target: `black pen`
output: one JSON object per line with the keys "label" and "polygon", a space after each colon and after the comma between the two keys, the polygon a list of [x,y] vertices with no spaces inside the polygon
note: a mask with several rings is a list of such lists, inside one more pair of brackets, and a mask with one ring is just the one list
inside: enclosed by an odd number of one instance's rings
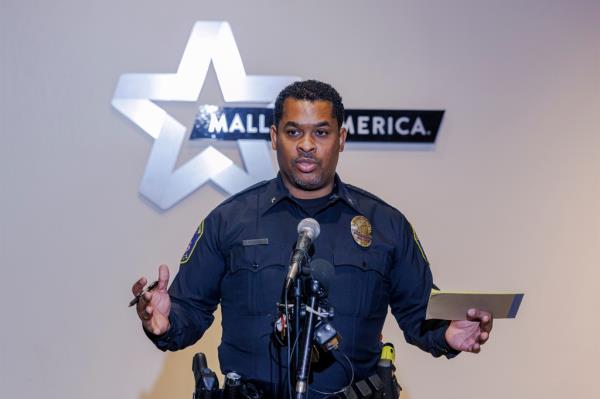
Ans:
{"label": "black pen", "polygon": [[158,281],[155,281],[152,283],[146,288],[136,296],[129,302],[129,307],[130,307],[138,303],[141,296],[146,292],[152,291],[154,289],[158,286]]}

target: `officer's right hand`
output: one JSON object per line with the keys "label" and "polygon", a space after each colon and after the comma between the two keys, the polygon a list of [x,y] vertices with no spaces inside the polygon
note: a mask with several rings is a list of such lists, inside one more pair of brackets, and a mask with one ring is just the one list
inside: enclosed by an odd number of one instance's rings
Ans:
{"label": "officer's right hand", "polygon": [[[142,322],[143,328],[147,331],[155,335],[161,335],[167,332],[170,327],[169,316],[171,304],[170,298],[167,289],[169,278],[169,268],[165,265],[160,265],[159,270],[158,286],[154,290],[145,293],[141,296],[137,305],[137,313]],[[132,287],[133,296],[138,296],[147,283],[146,277],[141,277]]]}

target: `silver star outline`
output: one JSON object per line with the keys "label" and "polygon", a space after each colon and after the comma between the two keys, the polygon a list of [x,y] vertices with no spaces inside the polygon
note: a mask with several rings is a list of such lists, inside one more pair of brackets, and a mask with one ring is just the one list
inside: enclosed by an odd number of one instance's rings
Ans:
{"label": "silver star outline", "polygon": [[211,181],[231,195],[259,181],[272,178],[275,174],[271,161],[269,144],[263,140],[239,140],[238,145],[246,171],[235,165],[232,160],[211,145],[183,165],[175,169],[176,162],[187,128],[152,101],[176,101],[197,102],[210,65],[212,61],[225,102],[270,104],[281,89],[299,78],[294,76],[247,75],[229,23],[222,21],[198,21],[194,25],[176,73],[158,74],[122,74],[119,80],[112,101],[112,106],[155,139],[150,154],[139,189],[140,193],[164,211],[168,209],[206,183]]}

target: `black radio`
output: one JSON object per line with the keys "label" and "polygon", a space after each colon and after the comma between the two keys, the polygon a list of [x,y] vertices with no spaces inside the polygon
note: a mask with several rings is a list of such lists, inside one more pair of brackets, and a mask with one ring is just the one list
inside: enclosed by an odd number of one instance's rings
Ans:
{"label": "black radio", "polygon": [[206,356],[202,353],[198,353],[194,355],[192,367],[195,380],[195,390],[191,399],[262,399],[263,395],[261,391],[252,384],[247,382],[244,382],[241,375],[235,372],[230,372],[226,374],[223,390],[219,388],[219,382],[215,373],[207,366]]}

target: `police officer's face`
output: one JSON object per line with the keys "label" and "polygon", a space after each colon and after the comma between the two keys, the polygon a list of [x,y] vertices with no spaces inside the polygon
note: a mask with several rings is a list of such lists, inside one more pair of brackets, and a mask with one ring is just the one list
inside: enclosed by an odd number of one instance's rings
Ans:
{"label": "police officer's face", "polygon": [[317,198],[328,194],[332,189],[339,152],[343,151],[346,135],[345,129],[340,128],[332,112],[332,104],[327,101],[311,101],[288,98],[283,102],[283,114],[278,126],[271,126],[271,134],[272,148],[277,151],[277,157],[282,177],[291,194],[299,198]]}

